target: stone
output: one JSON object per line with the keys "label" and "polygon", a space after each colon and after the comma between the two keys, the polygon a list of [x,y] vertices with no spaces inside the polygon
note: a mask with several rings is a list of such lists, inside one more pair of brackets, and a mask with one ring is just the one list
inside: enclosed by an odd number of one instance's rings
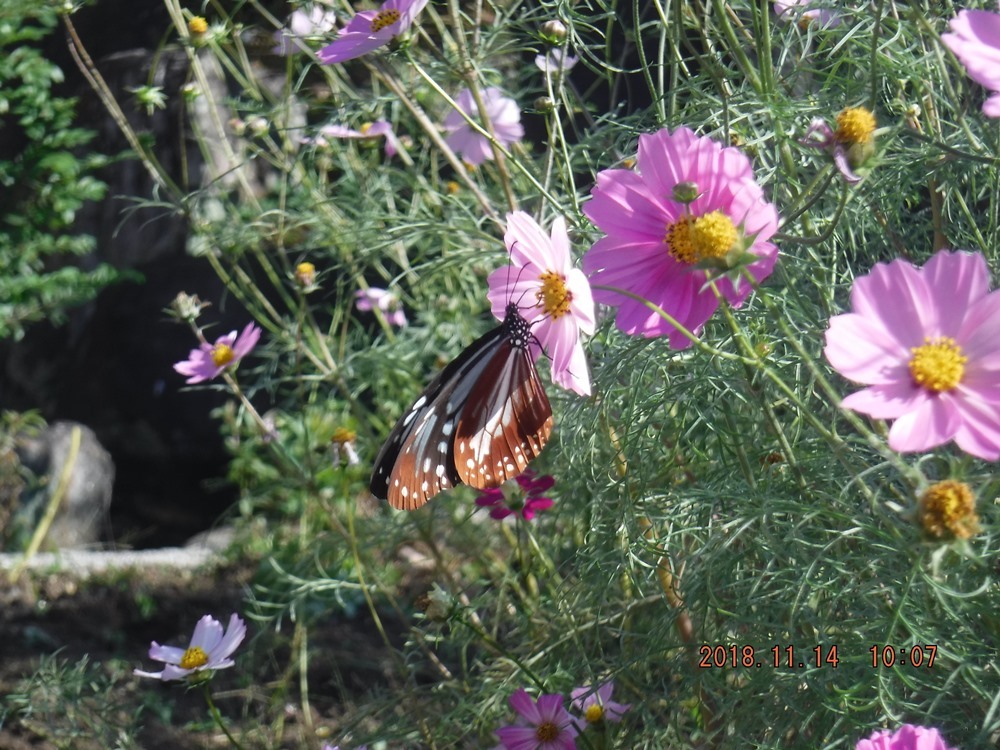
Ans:
{"label": "stone", "polygon": [[[109,512],[115,473],[114,463],[91,429],[79,423],[67,421],[56,421],[37,436],[18,438],[16,450],[21,464],[39,477],[45,477],[47,481],[42,485],[44,496],[39,504],[35,523],[36,527],[44,515],[50,500],[61,484],[64,474],[68,472],[68,484],[43,544],[45,548],[68,549],[84,547],[98,543]],[[75,459],[71,462],[72,433],[77,427],[80,431],[80,443]]]}

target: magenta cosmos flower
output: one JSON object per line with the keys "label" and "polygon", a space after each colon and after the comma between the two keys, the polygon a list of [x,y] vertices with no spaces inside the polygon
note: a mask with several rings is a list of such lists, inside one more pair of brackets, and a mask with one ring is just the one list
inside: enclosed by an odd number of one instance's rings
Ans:
{"label": "magenta cosmos flower", "polygon": [[942,40],[961,62],[972,79],[994,93],[984,102],[982,110],[988,117],[1000,118],[1000,15],[982,10],[962,10],[949,24],[950,32],[942,35]]}
{"label": "magenta cosmos flower", "polygon": [[389,43],[392,39],[408,30],[419,13],[427,5],[427,0],[387,0],[378,11],[363,11],[358,13],[339,34],[336,40],[319,51],[318,56],[323,64],[334,64],[357,58]]}
{"label": "magenta cosmos flower", "polygon": [[370,287],[366,289],[361,289],[355,292],[357,310],[364,312],[372,311],[376,307],[385,315],[387,322],[391,325],[402,327],[406,326],[408,322],[405,313],[397,295],[387,290],[375,287]]}
{"label": "magenta cosmos flower", "polygon": [[887,730],[881,730],[874,733],[867,739],[860,740],[856,745],[855,750],[955,750],[948,746],[936,728],[930,728],[906,724],[902,726],[894,732]]}
{"label": "magenta cosmos flower", "polygon": [[[446,116],[443,127],[449,134],[446,139],[447,145],[462,157],[465,162],[475,167],[494,158],[489,139],[474,130],[462,115],[462,111],[474,120],[479,121],[479,110],[469,89],[465,89],[457,96],[455,101],[461,111],[453,110]],[[520,120],[520,109],[515,101],[505,96],[501,90],[491,86],[481,92],[486,112],[498,142],[505,148],[523,138],[524,130]]]}
{"label": "magenta cosmos flower", "polygon": [[524,689],[519,689],[509,698],[509,703],[519,716],[515,723],[495,730],[505,750],[576,750],[575,738],[579,732],[576,721],[565,709],[563,695],[541,695],[536,703]]}
{"label": "magenta cosmos flower", "polygon": [[398,143],[390,123],[385,120],[380,119],[372,123],[367,123],[357,130],[338,124],[328,124],[319,129],[315,138],[303,138],[301,142],[307,144],[314,144],[318,147],[325,148],[329,146],[331,139],[351,139],[368,140],[385,136],[384,154],[390,158],[398,154]]}
{"label": "magenta cosmos flower", "polygon": [[153,641],[149,651],[149,657],[154,660],[168,664],[161,672],[156,673],[134,670],[134,675],[167,681],[182,679],[197,672],[209,672],[234,666],[234,662],[230,657],[243,640],[247,631],[244,621],[234,613],[231,617],[228,626],[224,633],[222,624],[209,615],[202,617],[196,625],[189,646],[185,649],[161,645]]}
{"label": "magenta cosmos flower", "polygon": [[631,708],[631,704],[621,704],[611,700],[614,685],[614,681],[609,681],[597,687],[589,686],[574,689],[571,694],[572,705],[574,709],[581,713],[588,724],[596,724],[602,721],[606,722],[617,723],[621,721],[623,715]]}
{"label": "magenta cosmos flower", "polygon": [[191,350],[188,360],[176,363],[174,367],[175,371],[187,377],[187,384],[193,384],[212,379],[237,363],[256,347],[262,330],[250,322],[238,336],[235,330],[217,339],[214,345],[204,342],[197,349]]}
{"label": "magenta cosmos flower", "polygon": [[276,55],[289,56],[305,49],[303,42],[307,39],[324,35],[336,26],[336,17],[334,13],[317,4],[308,13],[303,10],[296,10],[291,14],[288,27],[274,32],[274,37],[276,44],[272,51]]}
{"label": "magenta cosmos flower", "polygon": [[540,495],[553,487],[555,483],[554,477],[548,476],[536,477],[536,472],[527,470],[512,480],[508,480],[499,487],[484,489],[474,502],[478,507],[491,507],[490,516],[498,521],[514,514],[520,515],[524,520],[532,520],[536,513],[547,511],[553,506],[553,499]]}
{"label": "magenta cosmos flower", "polygon": [[[590,286],[583,272],[573,267],[568,235],[564,219],[559,217],[554,220],[550,235],[527,213],[518,211],[508,214],[504,239],[512,261],[511,265],[499,268],[490,274],[488,297],[497,320],[503,320],[507,305],[512,301],[519,302],[519,312],[532,326],[532,333],[551,358],[551,375],[554,383],[585,396],[591,393],[588,366],[580,338],[581,333],[592,334],[595,328],[594,304]],[[541,351],[533,344],[533,354],[536,358]]]}
{"label": "magenta cosmos flower", "polygon": [[[671,133],[667,130],[639,137],[637,173],[623,168],[600,171],[590,200],[582,210],[607,236],[597,241],[582,261],[592,284],[620,288],[657,305],[696,335],[718,306],[718,299],[706,282],[712,277],[707,268],[732,268],[739,263],[759,283],[772,272],[778,249],[768,241],[777,229],[778,215],[756,182],[748,158],[736,148],[723,146],[684,127]],[[668,335],[671,348],[686,349],[692,341],[643,303],[613,291],[594,288],[594,300],[617,307],[616,324],[625,333],[650,337]],[[734,308],[741,305],[751,291],[745,280],[734,282],[725,276],[715,278],[715,286]]]}
{"label": "magenta cosmos flower", "polygon": [[821,27],[832,28],[840,25],[841,21],[839,14],[830,8],[820,7],[810,7],[821,5],[813,0],[774,0],[773,7],[778,17],[784,21],[793,21],[801,25],[810,24],[815,24]]}
{"label": "magenta cosmos flower", "polygon": [[895,419],[889,433],[889,447],[900,452],[926,451],[952,440],[967,453],[992,462],[1000,458],[1000,292],[989,292],[989,272],[983,256],[977,253],[939,251],[921,269],[900,258],[888,264],[878,263],[868,275],[855,280],[851,293],[852,312],[832,317],[826,336],[825,354],[831,365],[847,379],[871,386],[845,398],[841,406],[879,419]]}

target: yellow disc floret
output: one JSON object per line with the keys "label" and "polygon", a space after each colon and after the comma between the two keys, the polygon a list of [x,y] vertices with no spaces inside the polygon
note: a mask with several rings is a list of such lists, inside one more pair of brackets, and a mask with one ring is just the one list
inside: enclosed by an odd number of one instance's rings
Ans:
{"label": "yellow disc floret", "polygon": [[687,216],[667,226],[665,240],[671,254],[679,262],[690,265],[711,258],[724,258],[730,251],[739,238],[739,233],[732,220],[721,211],[717,210],[696,218]]}
{"label": "yellow disc floret", "polygon": [[874,114],[869,110],[863,107],[855,107],[842,110],[837,116],[837,127],[836,136],[837,140],[843,143],[850,143],[867,144],[872,142],[877,124]]}
{"label": "yellow disc floret", "polygon": [[232,348],[226,344],[218,343],[213,348],[211,354],[212,361],[216,367],[223,367],[231,363],[235,359],[235,354]]}
{"label": "yellow disc floret", "polygon": [[587,707],[584,713],[584,716],[587,722],[591,724],[595,724],[599,722],[603,719],[604,711],[603,707],[597,703],[593,703]]}
{"label": "yellow disc floret", "polygon": [[550,722],[545,722],[538,725],[535,735],[540,742],[546,743],[555,741],[559,735],[559,730],[556,725]]}
{"label": "yellow disc floret", "polygon": [[573,298],[572,293],[568,290],[564,275],[551,271],[546,271],[540,275],[541,287],[536,293],[537,305],[543,307],[546,314],[550,315],[554,321],[569,312],[571,302]]}
{"label": "yellow disc floret", "polygon": [[188,30],[191,35],[198,36],[205,34],[208,28],[208,24],[205,18],[199,16],[195,16],[190,19],[188,23]]}
{"label": "yellow disc floret", "polygon": [[375,33],[399,21],[401,16],[400,11],[396,9],[386,9],[378,12],[373,18],[371,22],[371,31]]}
{"label": "yellow disc floret", "polygon": [[975,511],[975,497],[970,487],[962,481],[946,480],[934,484],[925,491],[919,502],[919,516],[921,524],[929,535],[939,538],[948,537],[967,539],[979,530],[978,517]]}
{"label": "yellow disc floret", "polygon": [[935,339],[925,338],[925,344],[911,348],[912,356],[908,365],[915,383],[935,393],[952,390],[960,383],[964,374],[965,363],[968,359],[954,340],[948,337],[940,337]]}
{"label": "yellow disc floret", "polygon": [[179,666],[184,669],[195,669],[203,666],[208,663],[208,657],[205,651],[201,648],[196,646],[192,646],[185,651],[180,661]]}

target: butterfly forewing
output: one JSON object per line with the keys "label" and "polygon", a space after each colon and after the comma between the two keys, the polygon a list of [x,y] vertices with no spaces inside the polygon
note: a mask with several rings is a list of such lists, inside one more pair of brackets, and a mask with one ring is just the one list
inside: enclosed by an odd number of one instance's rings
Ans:
{"label": "butterfly forewing", "polygon": [[548,440],[552,427],[552,414],[550,405],[527,347],[518,347],[506,340],[486,369],[495,375],[478,381],[458,420],[455,441],[455,467],[462,481],[476,488],[496,487],[521,473],[540,452]]}
{"label": "butterfly forewing", "polygon": [[504,335],[502,326],[492,330],[473,343],[439,373],[393,429],[377,457],[370,484],[371,493],[381,499],[387,499],[394,508],[411,510],[421,506],[437,493],[453,486],[461,481],[455,471],[453,450],[454,432],[458,416],[468,397],[469,392],[491,358],[499,339]]}

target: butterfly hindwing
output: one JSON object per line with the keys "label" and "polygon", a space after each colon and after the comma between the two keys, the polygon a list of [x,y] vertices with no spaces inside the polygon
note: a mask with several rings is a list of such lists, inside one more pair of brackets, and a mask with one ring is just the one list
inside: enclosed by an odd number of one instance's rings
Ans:
{"label": "butterfly hindwing", "polygon": [[459,418],[454,444],[456,470],[462,481],[479,489],[495,487],[519,475],[540,452],[548,440],[552,427],[552,414],[550,405],[527,346],[519,347],[506,340],[486,369],[497,374],[478,382]]}

